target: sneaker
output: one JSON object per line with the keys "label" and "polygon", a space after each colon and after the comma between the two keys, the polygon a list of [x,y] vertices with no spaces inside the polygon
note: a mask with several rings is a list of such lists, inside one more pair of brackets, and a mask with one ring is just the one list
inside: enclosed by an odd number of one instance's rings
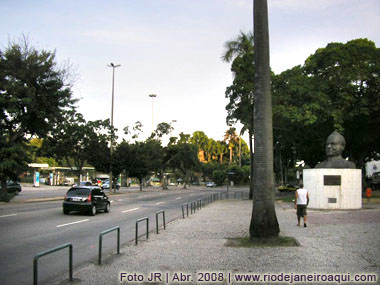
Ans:
{"label": "sneaker", "polygon": [[307,226],[305,222],[304,226],[306,229]]}

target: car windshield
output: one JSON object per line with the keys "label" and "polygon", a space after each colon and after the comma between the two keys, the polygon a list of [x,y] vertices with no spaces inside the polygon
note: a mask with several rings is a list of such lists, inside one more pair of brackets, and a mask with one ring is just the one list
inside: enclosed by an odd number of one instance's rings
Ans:
{"label": "car windshield", "polygon": [[74,189],[70,189],[67,193],[67,197],[87,197],[90,193],[90,189],[80,188],[76,188]]}

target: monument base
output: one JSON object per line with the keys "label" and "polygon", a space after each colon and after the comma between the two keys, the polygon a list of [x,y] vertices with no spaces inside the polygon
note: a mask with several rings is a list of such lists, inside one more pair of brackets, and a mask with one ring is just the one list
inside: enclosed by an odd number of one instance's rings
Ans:
{"label": "monument base", "polygon": [[362,188],[361,169],[325,169],[321,168],[319,169],[303,169],[303,180],[304,188],[308,190],[310,199],[308,208],[321,209],[360,209],[362,206]]}

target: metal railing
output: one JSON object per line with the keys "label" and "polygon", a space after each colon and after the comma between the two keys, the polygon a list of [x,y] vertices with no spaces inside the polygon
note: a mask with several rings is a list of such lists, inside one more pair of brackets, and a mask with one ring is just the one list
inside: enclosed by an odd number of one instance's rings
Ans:
{"label": "metal railing", "polygon": [[120,254],[120,227],[118,226],[113,228],[112,228],[108,230],[101,232],[101,234],[99,236],[99,251],[98,260],[98,264],[101,265],[102,253],[102,239],[103,235],[107,234],[116,230],[117,230],[117,254]]}
{"label": "metal railing", "polygon": [[143,221],[146,221],[146,237],[148,240],[149,236],[149,218],[145,217],[146,218],[142,218],[136,221],[136,225],[135,238],[135,243],[137,246],[138,242],[138,224]]}
{"label": "metal railing", "polygon": [[163,224],[164,230],[166,229],[165,216],[165,211],[163,210],[156,213],[156,233],[159,234],[158,215],[161,214],[162,214],[163,218]]}
{"label": "metal railing", "polygon": [[243,199],[243,195],[244,195],[243,191],[236,191],[238,192],[234,192],[234,199],[236,199],[238,193],[242,194],[241,195],[241,199]]}
{"label": "metal railing", "polygon": [[69,249],[69,280],[73,282],[73,247],[71,243],[67,243],[67,244],[62,245],[49,250],[43,252],[36,255],[33,260],[33,284],[36,285],[38,284],[38,260],[39,258],[58,251],[68,247]]}

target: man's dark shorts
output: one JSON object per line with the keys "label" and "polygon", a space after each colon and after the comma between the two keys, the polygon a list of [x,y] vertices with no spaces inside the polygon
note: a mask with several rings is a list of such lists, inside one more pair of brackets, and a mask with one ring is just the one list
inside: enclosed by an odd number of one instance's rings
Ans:
{"label": "man's dark shorts", "polygon": [[297,205],[297,216],[302,217],[306,216],[307,214],[307,210],[306,212],[307,206],[308,205]]}

